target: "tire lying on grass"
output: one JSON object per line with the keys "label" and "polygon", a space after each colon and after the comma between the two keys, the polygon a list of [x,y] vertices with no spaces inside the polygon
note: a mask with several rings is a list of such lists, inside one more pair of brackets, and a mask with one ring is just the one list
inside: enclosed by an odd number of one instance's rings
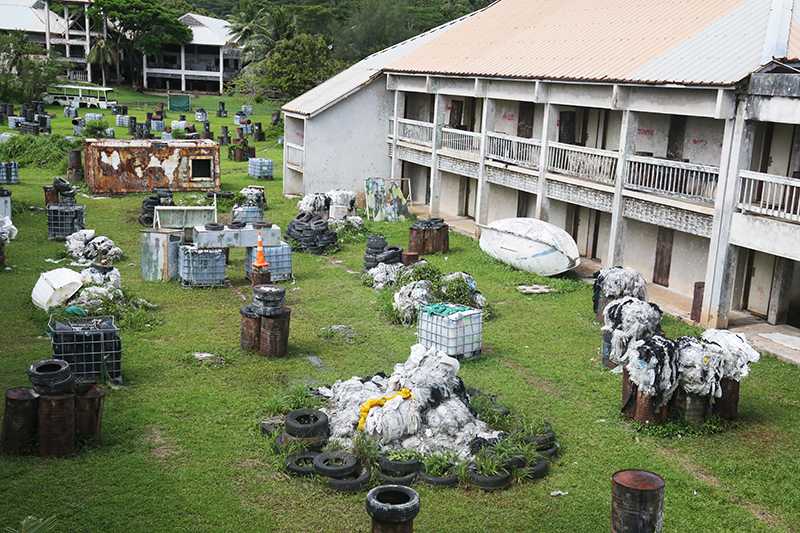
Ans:
{"label": "tire lying on grass", "polygon": [[549,466],[546,457],[540,456],[537,459],[537,464],[520,469],[519,474],[521,478],[530,479],[539,479],[543,478],[548,474]]}
{"label": "tire lying on grass", "polygon": [[285,429],[288,434],[295,437],[315,437],[329,434],[328,416],[323,412],[315,409],[299,409],[288,414],[285,419]]}
{"label": "tire lying on grass", "polygon": [[289,473],[296,476],[305,477],[313,475],[315,472],[313,460],[320,452],[314,451],[308,451],[297,454],[293,454],[286,457],[285,462],[286,468]]}
{"label": "tire lying on grass", "polygon": [[408,473],[417,472],[420,468],[420,461],[416,458],[406,461],[389,460],[386,454],[381,454],[379,457],[379,466],[382,471],[387,472]]}
{"label": "tire lying on grass", "polygon": [[560,446],[557,442],[552,444],[552,446],[543,450],[537,450],[538,454],[544,457],[553,458],[557,457],[559,453]]}
{"label": "tire lying on grass", "polygon": [[459,478],[457,473],[454,468],[451,468],[448,475],[444,477],[437,477],[429,475],[423,471],[419,471],[419,479],[425,483],[430,485],[444,487],[456,487],[459,483]]}
{"label": "tire lying on grass", "polygon": [[371,479],[371,469],[362,465],[357,463],[353,473],[349,475],[339,479],[331,477],[327,477],[328,484],[330,488],[336,491],[346,493],[354,493],[359,491],[368,486]]}
{"label": "tire lying on grass", "polygon": [[[398,472],[386,471],[379,469],[374,476],[379,480],[381,485],[395,485],[410,486],[417,478],[419,472],[402,473]],[[398,476],[392,475],[394,474],[401,474]]]}
{"label": "tire lying on grass", "polygon": [[313,461],[315,470],[320,476],[335,478],[342,478],[353,473],[357,464],[357,460],[354,455],[341,451],[334,452],[325,452],[316,456]]}
{"label": "tire lying on grass", "polygon": [[510,486],[513,480],[511,474],[504,470],[500,470],[498,474],[494,476],[486,476],[478,473],[477,471],[478,467],[476,463],[470,463],[468,468],[469,478],[471,484],[484,490],[501,490]]}
{"label": "tire lying on grass", "polygon": [[280,437],[284,446],[288,446],[297,443],[304,450],[321,450],[327,442],[328,438],[326,434],[313,437],[295,437],[288,434],[285,429],[285,427]]}
{"label": "tire lying on grass", "polygon": [[411,521],[418,515],[420,508],[420,501],[418,493],[409,487],[393,485],[383,485],[370,490],[366,499],[366,510],[370,517],[377,522],[390,523],[403,523]]}

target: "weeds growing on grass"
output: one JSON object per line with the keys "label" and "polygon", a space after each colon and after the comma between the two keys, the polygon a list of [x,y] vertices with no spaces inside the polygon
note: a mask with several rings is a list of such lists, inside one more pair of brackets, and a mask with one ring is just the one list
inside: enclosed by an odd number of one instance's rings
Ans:
{"label": "weeds growing on grass", "polygon": [[7,161],[16,161],[21,169],[31,166],[64,172],[66,169],[68,149],[81,149],[81,140],[70,142],[66,137],[53,133],[52,135],[46,136],[16,135],[0,145],[0,160]]}
{"label": "weeds growing on grass", "polygon": [[713,414],[708,416],[702,424],[696,425],[688,424],[680,419],[670,419],[667,423],[658,425],[646,425],[634,420],[630,424],[631,429],[640,433],[659,438],[670,438],[686,436],[690,436],[697,437],[718,434],[733,429],[737,429],[740,423],[736,422],[728,423],[722,420],[718,415]]}
{"label": "weeds growing on grass", "polygon": [[306,387],[302,385],[294,385],[286,391],[279,391],[267,395],[264,400],[264,410],[271,416],[288,413],[296,410],[308,408],[312,409],[317,408],[321,405],[321,400],[319,396],[311,395]]}

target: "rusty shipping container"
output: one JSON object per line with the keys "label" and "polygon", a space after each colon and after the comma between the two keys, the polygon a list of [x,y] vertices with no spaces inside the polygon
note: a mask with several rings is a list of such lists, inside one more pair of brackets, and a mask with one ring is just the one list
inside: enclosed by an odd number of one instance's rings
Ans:
{"label": "rusty shipping container", "polygon": [[85,139],[83,144],[85,177],[89,190],[94,193],[111,194],[120,194],[151,191],[155,188],[167,188],[173,191],[220,189],[220,159],[219,146],[215,141],[200,139],[171,140],[149,139]]}

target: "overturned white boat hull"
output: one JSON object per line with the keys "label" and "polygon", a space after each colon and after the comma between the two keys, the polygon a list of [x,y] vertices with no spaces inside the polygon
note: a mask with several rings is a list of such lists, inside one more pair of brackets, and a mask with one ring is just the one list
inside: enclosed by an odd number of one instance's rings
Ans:
{"label": "overturned white boat hull", "polygon": [[578,248],[573,238],[565,231],[541,220],[530,218],[511,218],[494,221],[487,225],[478,225],[481,229],[480,248],[491,256],[516,268],[545,276],[551,276],[573,269],[580,264]]}

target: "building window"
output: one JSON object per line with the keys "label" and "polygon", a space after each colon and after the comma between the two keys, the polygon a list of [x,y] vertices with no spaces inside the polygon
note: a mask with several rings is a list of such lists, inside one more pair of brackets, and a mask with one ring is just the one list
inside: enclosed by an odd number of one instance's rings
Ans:
{"label": "building window", "polygon": [[192,159],[192,179],[197,179],[212,178],[211,159]]}

